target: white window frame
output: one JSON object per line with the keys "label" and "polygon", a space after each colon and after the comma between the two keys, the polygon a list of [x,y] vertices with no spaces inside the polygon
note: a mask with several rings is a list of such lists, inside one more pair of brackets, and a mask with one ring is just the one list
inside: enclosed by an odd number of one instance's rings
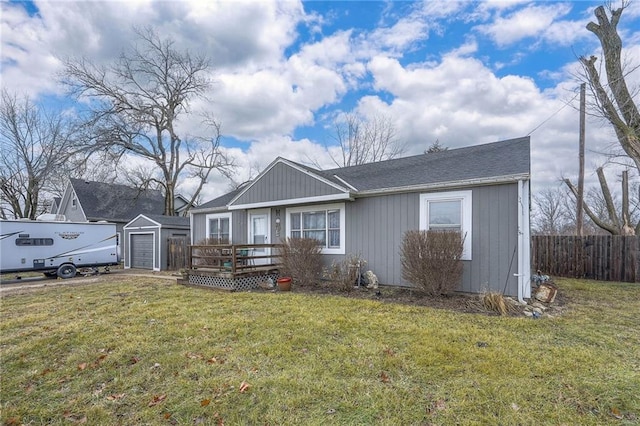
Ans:
{"label": "white window frame", "polygon": [[[345,254],[346,243],[345,238],[346,234],[345,229],[346,227],[345,203],[337,203],[333,204],[312,205],[299,207],[288,208],[285,210],[286,224],[286,237],[291,238],[291,221],[290,214],[311,212],[323,210],[325,211],[332,210],[339,210],[340,224],[340,247],[332,248],[323,247],[321,253],[324,254]],[[327,245],[328,243],[328,235],[327,237]]]}
{"label": "white window frame", "polygon": [[210,238],[210,219],[218,219],[225,218],[229,219],[229,244],[233,244],[233,230],[232,213],[228,212],[230,213],[226,213],[208,214],[206,216],[206,231],[205,238],[208,239]]}
{"label": "white window frame", "polygon": [[472,190],[464,190],[462,191],[453,191],[433,193],[428,193],[420,194],[419,221],[419,230],[429,230],[429,202],[454,201],[461,201],[461,230],[464,237],[462,260],[472,260]]}

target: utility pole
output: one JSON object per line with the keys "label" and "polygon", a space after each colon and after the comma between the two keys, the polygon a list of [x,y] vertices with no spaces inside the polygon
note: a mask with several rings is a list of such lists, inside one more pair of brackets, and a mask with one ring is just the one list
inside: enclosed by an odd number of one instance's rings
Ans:
{"label": "utility pole", "polygon": [[579,171],[577,196],[576,231],[577,236],[583,236],[583,211],[584,189],[584,162],[585,140],[585,128],[586,106],[586,83],[582,83],[580,87],[580,119],[579,126],[580,124],[579,135]]}

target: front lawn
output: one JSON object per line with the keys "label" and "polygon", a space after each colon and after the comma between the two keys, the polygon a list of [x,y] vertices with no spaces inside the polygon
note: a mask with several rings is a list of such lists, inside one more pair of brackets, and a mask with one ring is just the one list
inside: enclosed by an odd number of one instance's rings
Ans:
{"label": "front lawn", "polygon": [[6,424],[301,424],[377,424],[386,425],[443,424],[637,424],[640,420],[640,285],[562,280],[556,281],[568,301],[561,316],[541,319],[490,316],[332,296],[295,293],[248,292],[230,293],[180,286],[169,280],[111,275],[89,285],[52,287],[2,297],[0,335],[2,421]]}

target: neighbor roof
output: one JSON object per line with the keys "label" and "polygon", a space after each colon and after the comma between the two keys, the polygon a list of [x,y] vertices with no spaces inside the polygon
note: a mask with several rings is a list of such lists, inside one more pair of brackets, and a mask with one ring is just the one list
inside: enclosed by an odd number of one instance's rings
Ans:
{"label": "neighbor roof", "polygon": [[184,228],[188,229],[190,226],[190,220],[188,217],[176,216],[172,216],[152,214],[143,214],[143,216],[162,225],[167,227]]}
{"label": "neighbor roof", "polygon": [[107,220],[121,222],[128,222],[139,214],[162,214],[164,210],[164,196],[159,190],[148,190],[144,191],[124,185],[90,181],[78,179],[70,179],[73,189],[88,220]]}

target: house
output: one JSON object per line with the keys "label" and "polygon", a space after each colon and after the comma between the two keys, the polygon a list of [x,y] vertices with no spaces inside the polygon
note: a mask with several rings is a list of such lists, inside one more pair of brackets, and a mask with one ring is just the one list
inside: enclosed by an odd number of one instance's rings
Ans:
{"label": "house", "polygon": [[[116,224],[116,229],[122,250],[121,255],[122,260],[130,258],[128,244],[131,240],[123,239],[124,227],[140,215],[162,215],[164,211],[164,196],[160,190],[143,190],[119,184],[90,181],[79,179],[70,179],[55,213],[63,215],[70,221],[83,222],[107,221]],[[188,202],[184,197],[177,195],[175,205],[183,212],[189,208]],[[187,218],[183,218],[182,223],[188,223]]]}
{"label": "house", "polygon": [[530,297],[529,222],[530,139],[526,137],[330,170],[318,170],[280,157],[276,159],[250,183],[191,210],[191,239],[193,245],[207,238],[229,239],[233,244],[278,243],[286,239],[304,236],[317,238],[321,245],[325,264],[342,259],[349,254],[359,254],[368,262],[368,266],[378,277],[381,284],[409,286],[403,279],[399,252],[404,233],[409,230],[447,228],[459,229],[464,236],[463,275],[459,290],[465,292],[499,291],[522,299]]}
{"label": "house", "polygon": [[70,178],[56,213],[64,215],[69,221],[81,222],[108,221],[116,224],[117,231],[121,236],[124,225],[140,214],[162,214],[164,210],[164,196],[159,190],[149,190],[143,191],[139,189],[119,184],[90,181]]}
{"label": "house", "polygon": [[124,226],[124,246],[129,249],[125,251],[124,262],[124,269],[133,268],[150,269],[156,271],[167,270],[169,266],[168,258],[169,248],[168,239],[182,238],[187,241],[190,232],[189,223],[189,218],[184,217],[144,214],[140,214]]}

